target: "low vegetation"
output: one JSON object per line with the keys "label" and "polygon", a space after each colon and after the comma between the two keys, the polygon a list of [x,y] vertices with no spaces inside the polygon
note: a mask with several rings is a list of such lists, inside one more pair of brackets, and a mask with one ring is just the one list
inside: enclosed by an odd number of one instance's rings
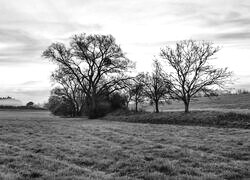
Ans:
{"label": "low vegetation", "polygon": [[116,179],[120,180],[135,179],[157,180],[161,179],[186,180],[193,180],[246,179],[250,178],[250,137],[249,139],[250,130],[246,129],[235,129],[193,126],[183,126],[156,124],[144,124],[82,119],[74,118],[62,118],[51,116],[47,111],[33,111],[29,112],[15,111],[10,112],[6,111],[0,111],[0,179],[17,179],[21,180],[38,179],[99,179]]}
{"label": "low vegetation", "polygon": [[250,129],[250,114],[244,114],[233,112],[208,111],[194,111],[187,114],[183,112],[178,111],[174,112],[154,113],[144,112],[138,113],[134,113],[125,111],[118,111],[120,112],[113,113],[105,117],[106,120],[115,121],[120,121],[136,123],[140,123],[161,124],[173,124],[177,125],[208,126],[218,127],[237,128],[241,128]]}

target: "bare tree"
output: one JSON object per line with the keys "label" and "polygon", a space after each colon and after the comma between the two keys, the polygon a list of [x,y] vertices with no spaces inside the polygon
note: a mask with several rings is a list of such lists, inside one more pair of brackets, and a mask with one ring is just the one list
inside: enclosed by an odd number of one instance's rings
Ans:
{"label": "bare tree", "polygon": [[125,100],[126,108],[129,108],[129,104],[132,100],[133,93],[132,91],[133,87],[133,83],[131,82],[134,80],[131,80],[127,82],[125,87],[121,92],[121,93],[123,96]]}
{"label": "bare tree", "polygon": [[173,49],[168,46],[161,50],[160,57],[167,62],[167,63],[172,69],[172,73],[170,73],[168,82],[171,84],[170,93],[172,97],[183,101],[185,106],[185,112],[189,112],[189,104],[192,97],[199,92],[203,92],[207,94],[211,93],[215,87],[223,88],[228,79],[232,73],[226,68],[216,68],[209,64],[209,61],[213,55],[219,51],[219,47],[214,47],[212,43],[203,41],[185,40],[176,43],[176,47]]}
{"label": "bare tree", "polygon": [[95,118],[99,99],[105,93],[112,93],[123,88],[123,82],[130,78],[126,77],[126,72],[134,65],[130,60],[126,58],[123,52],[120,47],[116,43],[114,37],[110,35],[92,35],[80,34],[73,37],[70,44],[70,48],[66,48],[64,44],[58,43],[54,43],[50,46],[43,53],[43,57],[48,58],[64,68],[66,73],[71,75],[75,78],[82,90],[86,95],[87,101],[87,105],[89,109],[90,114],[88,115],[92,118]]}
{"label": "bare tree", "polygon": [[170,84],[167,82],[165,80],[167,76],[167,74],[163,72],[162,66],[158,60],[154,60],[153,65],[153,70],[152,74],[146,73],[143,77],[144,90],[145,96],[149,98],[153,103],[155,106],[155,112],[158,113],[159,111],[159,104],[160,100],[166,100],[170,88]]}
{"label": "bare tree", "polygon": [[141,74],[143,73],[139,74],[133,79],[130,90],[129,89],[130,93],[129,91],[132,100],[134,101],[135,105],[135,111],[138,112],[138,104],[143,102],[145,97],[144,90],[144,83],[142,82],[143,80],[143,74]]}

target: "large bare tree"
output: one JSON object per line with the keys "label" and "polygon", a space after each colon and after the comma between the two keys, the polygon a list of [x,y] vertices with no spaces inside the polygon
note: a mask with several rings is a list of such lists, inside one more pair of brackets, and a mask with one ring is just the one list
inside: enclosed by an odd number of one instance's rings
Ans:
{"label": "large bare tree", "polygon": [[43,53],[43,57],[47,58],[51,60],[60,66],[64,68],[66,73],[71,75],[75,78],[82,90],[86,95],[87,101],[87,105],[89,109],[89,115],[92,119],[96,116],[97,106],[101,96],[105,93],[111,93],[122,88],[123,82],[127,80],[126,72],[133,67],[133,63],[128,59],[125,56],[120,46],[116,44],[114,37],[110,35],[91,35],[82,34],[73,36],[70,43],[70,48],[67,48],[64,44],[60,43],[54,43],[47,48]]}
{"label": "large bare tree", "polygon": [[147,73],[143,75],[142,81],[144,86],[144,90],[145,96],[149,98],[155,106],[155,112],[158,113],[159,113],[159,102],[162,100],[166,100],[170,88],[170,84],[165,80],[167,76],[167,74],[163,72],[162,66],[158,60],[154,60],[153,65],[153,70],[151,74]]}
{"label": "large bare tree", "polygon": [[183,100],[185,107],[185,112],[189,112],[189,107],[190,101],[197,93],[202,91],[203,93],[208,94],[212,92],[216,88],[223,88],[225,84],[231,75],[227,68],[216,68],[208,63],[219,50],[219,47],[214,47],[212,43],[204,41],[185,40],[183,41],[177,42],[175,48],[167,47],[161,49],[160,57],[167,62],[168,66],[171,67],[172,71],[169,76],[168,82],[169,82],[171,86],[170,91],[171,96],[176,99]]}

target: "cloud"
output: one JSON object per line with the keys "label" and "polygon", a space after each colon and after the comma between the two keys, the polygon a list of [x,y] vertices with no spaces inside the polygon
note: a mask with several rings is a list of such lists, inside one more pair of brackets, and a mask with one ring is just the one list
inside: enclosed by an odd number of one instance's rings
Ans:
{"label": "cloud", "polygon": [[211,33],[197,34],[192,37],[192,39],[199,40],[205,40],[214,42],[214,43],[224,47],[228,47],[240,49],[249,49],[250,47],[250,32],[248,31],[243,30],[239,31],[235,31],[221,32]]}
{"label": "cloud", "polygon": [[40,54],[41,49],[43,48],[46,43],[46,39],[41,39],[43,38],[33,36],[33,35],[21,30],[17,29],[8,29],[0,28],[0,42],[5,46],[0,49],[0,64],[17,63],[29,62],[33,62],[35,59],[33,58]]}
{"label": "cloud", "polygon": [[98,24],[82,24],[74,23],[52,22],[28,22],[27,24],[32,27],[36,27],[38,29],[42,32],[48,31],[49,33],[53,33],[58,35],[54,35],[54,39],[50,39],[47,37],[37,34],[36,30],[32,33],[19,29],[11,27],[11,22],[9,28],[1,28],[0,24],[0,46],[0,60],[0,64],[5,65],[16,63],[16,64],[31,63],[41,63],[41,57],[42,51],[54,41],[58,41],[62,40],[67,39],[75,33],[82,32],[89,32],[94,30],[98,31],[103,27]]}
{"label": "cloud", "polygon": [[158,48],[168,45],[172,45],[176,44],[177,41],[156,41],[154,42],[139,42],[131,43],[131,45],[136,46],[143,47],[147,47],[149,48],[154,47],[158,47]]}
{"label": "cloud", "polygon": [[16,99],[20,100],[24,103],[31,101],[36,102],[34,103],[41,102],[46,102],[48,99],[50,92],[51,91],[47,88],[48,89],[35,89],[31,90],[17,89],[8,89],[8,91],[4,90],[0,90],[0,96],[4,96],[2,97],[9,96],[14,97]]}
{"label": "cloud", "polygon": [[218,13],[220,12],[212,12],[208,14],[203,14],[197,15],[201,17],[196,17],[199,18],[200,18],[200,22],[201,24],[206,26],[207,27],[228,28],[241,28],[239,29],[246,28],[250,28],[250,14],[248,13],[240,12],[232,10],[233,11],[224,12]]}
{"label": "cloud", "polygon": [[30,86],[37,85],[41,83],[41,81],[27,81],[21,84],[23,86],[28,86],[26,85]]}
{"label": "cloud", "polygon": [[245,40],[249,41],[250,39],[250,32],[246,31],[242,32],[228,32],[215,34],[215,38],[219,40],[242,40],[246,41]]}

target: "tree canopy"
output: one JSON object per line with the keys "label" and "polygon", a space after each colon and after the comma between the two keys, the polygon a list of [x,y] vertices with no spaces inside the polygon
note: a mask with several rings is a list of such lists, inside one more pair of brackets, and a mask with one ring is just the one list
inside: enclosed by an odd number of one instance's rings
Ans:
{"label": "tree canopy", "polygon": [[213,56],[219,51],[219,47],[215,47],[212,43],[204,41],[185,40],[183,41],[177,42],[175,48],[172,48],[167,46],[161,50],[160,57],[165,61],[172,71],[169,74],[168,81],[170,84],[170,94],[174,99],[178,99],[183,101],[185,106],[185,112],[189,112],[189,105],[191,98],[195,96],[198,92],[202,92],[208,95],[216,88],[223,88],[232,73],[226,68],[216,68],[209,63]]}
{"label": "tree canopy", "polygon": [[130,78],[125,75],[130,69],[134,67],[134,63],[127,58],[126,57],[120,46],[116,44],[114,37],[110,35],[92,35],[80,34],[72,37],[69,48],[67,48],[64,44],[60,43],[54,43],[47,48],[43,53],[43,57],[47,58],[58,65],[59,69],[60,69],[77,83],[86,96],[87,106],[89,108],[90,116],[93,117],[95,116],[95,112],[98,105],[98,101],[101,101],[102,96],[110,94],[125,87],[123,85],[123,83]]}

